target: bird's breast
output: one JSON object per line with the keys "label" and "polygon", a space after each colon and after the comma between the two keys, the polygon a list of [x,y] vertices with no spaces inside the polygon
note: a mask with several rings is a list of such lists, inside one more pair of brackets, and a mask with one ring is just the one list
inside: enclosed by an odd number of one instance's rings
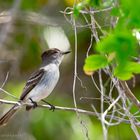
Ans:
{"label": "bird's breast", "polygon": [[59,77],[59,68],[55,66],[53,66],[49,68],[48,67],[46,68],[43,76],[40,81],[30,93],[29,92],[28,99],[30,98],[34,101],[36,102],[40,101],[40,100],[45,98],[50,95],[50,94],[56,85],[58,81]]}

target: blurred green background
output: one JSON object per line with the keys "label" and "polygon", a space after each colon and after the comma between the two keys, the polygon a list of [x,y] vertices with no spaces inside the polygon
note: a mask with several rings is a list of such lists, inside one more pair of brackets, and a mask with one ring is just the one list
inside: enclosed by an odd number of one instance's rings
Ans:
{"label": "blurred green background", "polygon": [[[54,105],[70,107],[74,107],[73,101],[72,92],[74,69],[74,32],[72,27],[66,20],[64,16],[60,11],[63,11],[66,7],[74,5],[72,0],[24,0],[0,0],[0,48],[0,83],[2,84],[8,72],[9,72],[8,80],[3,88],[17,97],[20,96],[26,80],[33,71],[38,68],[41,61],[40,56],[41,53],[48,48],[44,35],[44,30],[50,26],[60,26],[64,31],[70,42],[70,48],[73,52],[68,56],[67,56],[60,67],[61,77],[57,86],[51,95],[47,99],[47,101]],[[23,107],[6,126],[0,128],[0,140],[63,140],[81,140],[86,139],[85,132],[88,131],[88,137],[92,140],[103,140],[103,135],[100,121],[96,117],[84,115],[80,115],[79,120],[75,112],[61,111],[55,111],[53,112],[47,109],[38,108],[27,113]],[[100,96],[92,83],[91,79],[84,74],[83,69],[84,62],[86,55],[86,53],[90,43],[90,30],[87,28],[78,29],[78,74],[87,90],[81,86],[80,81],[77,81],[76,90],[76,96],[78,107],[81,108],[93,111],[91,107],[91,102],[98,110],[99,106],[99,101],[91,100],[80,100],[80,97],[92,97],[97,98]],[[136,139],[129,125],[123,123],[117,126],[110,127],[108,137],[109,140],[134,140]],[[97,15],[97,19],[103,28],[103,29],[108,30],[108,22],[109,14],[107,17],[102,13]],[[0,104],[0,113],[1,115],[11,106],[9,105]],[[4,93],[0,91],[0,98],[5,99],[14,100],[13,98],[8,96]],[[11,16],[9,12],[16,13],[11,25],[7,27]],[[6,38],[2,37],[6,35]],[[139,92],[138,88],[137,92]]]}

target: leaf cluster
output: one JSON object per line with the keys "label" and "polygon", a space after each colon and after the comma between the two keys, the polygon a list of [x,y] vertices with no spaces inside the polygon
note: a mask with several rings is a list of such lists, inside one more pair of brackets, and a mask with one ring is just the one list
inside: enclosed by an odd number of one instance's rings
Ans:
{"label": "leaf cluster", "polygon": [[139,74],[140,72],[140,65],[138,61],[137,62],[138,58],[139,47],[138,43],[137,36],[135,36],[133,32],[134,30],[138,31],[140,26],[140,20],[139,16],[140,10],[140,1],[138,0],[134,2],[130,0],[122,0],[116,8],[115,6],[112,10],[112,16],[118,18],[118,21],[114,29],[113,29],[102,39],[97,43],[95,48],[97,54],[93,54],[88,57],[85,61],[84,70],[86,73],[90,73],[90,74],[97,70],[104,68],[109,67],[112,69],[112,74],[121,80],[128,80],[133,77],[134,74]]}

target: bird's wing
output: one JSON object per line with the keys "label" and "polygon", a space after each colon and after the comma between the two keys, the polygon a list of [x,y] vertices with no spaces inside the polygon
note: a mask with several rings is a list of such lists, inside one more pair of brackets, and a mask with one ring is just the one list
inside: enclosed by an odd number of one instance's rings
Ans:
{"label": "bird's wing", "polygon": [[44,73],[44,70],[43,69],[39,69],[39,70],[33,73],[29,78],[26,84],[20,97],[20,100],[24,100],[26,96],[26,94],[27,96],[29,92],[38,84],[42,77]]}

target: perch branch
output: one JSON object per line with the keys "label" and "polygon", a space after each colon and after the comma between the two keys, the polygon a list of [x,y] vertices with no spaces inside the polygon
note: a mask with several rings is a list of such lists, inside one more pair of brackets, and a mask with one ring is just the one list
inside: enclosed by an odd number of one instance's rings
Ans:
{"label": "perch branch", "polygon": [[[59,106],[55,106],[55,110],[59,110],[68,111],[74,112],[77,111],[79,113],[86,115],[93,116],[97,116],[96,112],[89,111],[82,109],[77,108],[63,107]],[[0,99],[0,106],[2,104],[6,104],[13,105],[17,104],[21,105],[22,104],[20,104],[16,101],[12,101]],[[130,121],[125,119],[123,119],[115,116],[114,115],[113,120],[119,121],[118,120],[125,123],[130,124]],[[46,108],[50,109],[51,107],[49,105],[45,104],[41,105],[42,104],[38,104],[38,107],[41,108]],[[106,115],[106,118],[110,118],[113,116],[109,115]],[[33,105],[30,103],[25,103],[23,105]],[[136,122],[135,121],[135,125],[140,126],[140,124]],[[97,114],[101,116],[101,113],[99,113]]]}

